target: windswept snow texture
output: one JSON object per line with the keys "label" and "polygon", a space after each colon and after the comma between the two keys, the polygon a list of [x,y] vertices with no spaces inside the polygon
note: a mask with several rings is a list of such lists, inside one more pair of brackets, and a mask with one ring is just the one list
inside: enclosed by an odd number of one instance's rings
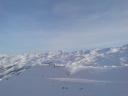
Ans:
{"label": "windswept snow texture", "polygon": [[62,51],[43,53],[28,54],[11,56],[7,55],[0,55],[0,95],[3,96],[58,96],[128,96],[128,45],[123,45],[125,46],[113,48],[97,49],[82,51],[83,50],[72,52],[64,52]]}

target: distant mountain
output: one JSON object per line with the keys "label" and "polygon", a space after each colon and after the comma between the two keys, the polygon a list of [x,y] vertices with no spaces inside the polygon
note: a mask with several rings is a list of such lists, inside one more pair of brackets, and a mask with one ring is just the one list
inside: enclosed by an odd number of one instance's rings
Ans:
{"label": "distant mountain", "polygon": [[88,68],[110,68],[123,67],[128,66],[128,45],[125,45],[121,47],[110,48],[98,49],[94,49],[85,51],[79,50],[81,51],[67,52],[61,51],[44,53],[40,53],[28,54],[11,56],[9,55],[0,55],[0,79],[8,78],[12,76],[12,74],[18,74],[25,70],[30,68],[34,66],[48,66],[59,67],[63,67],[71,74],[75,73],[76,72],[81,69]]}

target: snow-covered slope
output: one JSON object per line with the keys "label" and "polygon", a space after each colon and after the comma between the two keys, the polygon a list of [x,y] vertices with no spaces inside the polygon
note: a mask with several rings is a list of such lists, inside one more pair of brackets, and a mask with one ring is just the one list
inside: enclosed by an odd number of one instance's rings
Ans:
{"label": "snow-covered slope", "polygon": [[83,51],[82,50],[73,52],[65,52],[61,51],[44,53],[39,53],[27,54],[11,56],[7,55],[0,55],[0,93],[1,96],[43,96],[41,95],[50,96],[104,96],[127,96],[128,94],[128,45],[125,45],[121,47],[111,48],[99,49],[95,49]]}
{"label": "snow-covered slope", "polygon": [[[4,81],[0,82],[0,96],[127,96],[128,94],[128,83],[125,81],[116,81],[100,80],[91,79],[87,77],[85,78],[79,78],[76,76],[66,76],[65,74],[65,70],[60,68],[41,67],[37,66],[32,68],[19,75],[14,77],[7,80],[2,80]],[[119,79],[122,74],[121,73],[124,71],[122,70],[120,70],[120,74],[118,73],[117,73],[119,77],[117,77],[114,78]],[[121,77],[125,76],[124,77],[128,76],[126,73]],[[128,70],[124,70],[127,73],[128,73]],[[99,76],[97,75],[99,74],[95,73],[96,76]],[[108,76],[110,79],[111,77],[110,75],[110,77]],[[105,73],[104,75],[106,75]],[[125,78],[124,80],[126,80]],[[80,76],[80,73],[79,74]],[[103,73],[102,74],[103,76]]]}

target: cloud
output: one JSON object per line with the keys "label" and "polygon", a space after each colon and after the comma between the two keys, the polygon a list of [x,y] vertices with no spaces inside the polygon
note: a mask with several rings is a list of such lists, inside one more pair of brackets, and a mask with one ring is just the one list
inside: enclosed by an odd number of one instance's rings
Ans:
{"label": "cloud", "polygon": [[[128,33],[127,35],[128,27],[127,29],[128,21],[128,15],[127,11],[128,9],[127,4],[127,0],[126,2],[118,0],[108,0],[104,1],[100,0],[72,0],[64,1],[60,0],[60,1],[51,2],[51,0],[45,1],[47,0],[40,1],[40,0],[36,2],[34,1],[30,2],[26,1],[20,1],[13,3],[15,0],[13,1],[7,2],[5,1],[2,5],[2,2],[0,2],[0,22],[1,20],[0,24],[0,38],[2,38],[0,42],[3,42],[3,45],[7,45],[11,48],[11,44],[10,41],[11,42],[17,42],[14,44],[12,43],[14,46],[13,50],[14,49],[18,49],[20,48],[16,46],[20,46],[21,49],[28,49],[25,47],[23,47],[19,44],[29,45],[29,43],[31,43],[31,47],[33,48],[37,48],[37,44],[42,47],[39,48],[52,50],[57,49],[66,49],[77,48],[94,47],[106,45],[110,45],[115,44],[112,42],[122,42],[127,40]],[[22,36],[24,39],[22,42],[22,38],[18,38],[19,34],[25,34]],[[40,36],[35,36],[33,37],[33,33],[37,34]],[[3,50],[4,49],[8,48],[7,46],[3,46]],[[11,3],[11,4],[16,6],[9,6],[7,5]],[[8,42],[6,44],[2,41],[4,41]],[[7,40],[9,36],[11,39]],[[4,37],[1,34],[5,34]],[[38,38],[43,38],[41,39]]]}
{"label": "cloud", "polygon": [[107,4],[109,3],[103,3],[102,1],[102,4],[97,3],[99,2],[94,2],[96,1],[90,2],[89,0],[85,1],[86,0],[80,0],[79,2],[76,0],[68,0],[70,1],[66,1],[62,2],[64,1],[55,4],[53,7],[53,11],[54,13],[64,17],[64,16],[72,18],[79,17],[87,17],[91,15],[91,14],[105,12],[103,11],[107,10],[109,5]]}
{"label": "cloud", "polygon": [[[50,44],[50,48],[57,49],[69,49],[74,48],[97,47],[107,45],[108,48],[108,45],[120,44],[121,42],[123,43],[128,41],[127,37],[128,35],[128,30],[127,26],[128,22],[128,18],[123,18],[127,15],[121,15],[119,14],[121,16],[116,17],[116,15],[118,15],[118,13],[112,14],[110,14],[111,12],[101,15],[95,16],[91,18],[91,16],[89,20],[85,19],[76,21],[74,25],[73,23],[70,27],[71,28],[65,27],[65,29],[64,30],[60,30],[59,34],[54,38],[51,40]],[[110,15],[113,15],[110,17],[106,17]],[[62,26],[61,24],[60,26]]]}
{"label": "cloud", "polygon": [[[116,34],[111,34],[111,32],[106,33],[104,32],[100,32],[90,33],[92,32],[88,33],[84,32],[79,32],[79,34],[76,33],[64,35],[60,35],[62,36],[52,43],[55,44],[57,47],[62,48],[86,48],[84,47],[88,48],[96,46],[99,47],[106,44],[109,45],[110,43],[110,45],[114,43],[112,42],[120,42],[121,36],[123,34],[126,34],[126,36],[128,35],[125,31],[124,33],[122,31],[122,34],[119,33],[120,34],[116,33],[118,34],[114,33]],[[126,37],[125,38],[127,41]]]}
{"label": "cloud", "polygon": [[[128,30],[127,26],[128,22],[128,16],[127,12],[128,8],[125,3],[125,6],[124,4],[125,2],[116,1],[110,2],[112,1],[108,1],[105,5],[100,3],[101,4],[96,3],[95,5],[94,3],[88,6],[86,6],[77,2],[77,3],[72,2],[66,3],[68,2],[62,2],[56,5],[54,9],[54,12],[57,14],[66,18],[70,18],[58,23],[59,34],[57,37],[53,38],[49,45],[51,49],[66,49],[77,48],[94,47],[98,47],[102,46],[103,48],[104,44],[106,47],[111,46],[116,44],[117,45],[123,43],[127,43]],[[101,8],[102,10],[97,10]]]}

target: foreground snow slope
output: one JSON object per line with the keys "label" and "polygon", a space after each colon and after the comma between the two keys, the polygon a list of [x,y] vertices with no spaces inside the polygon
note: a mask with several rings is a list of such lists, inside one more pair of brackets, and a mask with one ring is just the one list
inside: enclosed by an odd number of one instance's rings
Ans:
{"label": "foreground snow slope", "polygon": [[128,96],[128,45],[123,45],[125,46],[113,48],[97,49],[96,49],[84,51],[66,52],[60,51],[54,53],[50,52],[46,53],[31,54],[17,55],[13,56],[3,55],[0,56],[0,94],[2,96],[44,96],[42,95],[49,96]]}
{"label": "foreground snow slope", "polygon": [[[88,71],[86,71],[87,73],[85,74],[87,77],[79,77],[76,75],[66,76],[65,74],[66,70],[59,68],[55,68],[45,67],[45,68],[37,66],[30,69],[19,75],[14,77],[7,80],[2,80],[4,81],[0,82],[0,95],[3,96],[127,96],[128,94],[128,74],[127,76],[128,70],[122,70],[121,68],[120,72],[114,74],[113,76],[116,75],[116,80],[110,80],[112,79],[111,76],[109,78],[109,74],[105,74],[107,73],[111,73],[112,72],[107,72],[104,74],[105,73],[100,72],[100,75],[99,72],[92,73]],[[95,79],[94,76],[92,76],[88,77],[88,75],[95,75],[95,77],[98,77],[98,79]],[[101,79],[100,78],[100,77],[104,78],[101,76],[107,76],[107,78]],[[96,70],[91,70],[90,68],[90,71],[98,71]],[[84,73],[82,72],[78,74],[80,75]],[[124,79],[122,79],[120,81],[120,77]],[[124,73],[126,74],[121,74]]]}

